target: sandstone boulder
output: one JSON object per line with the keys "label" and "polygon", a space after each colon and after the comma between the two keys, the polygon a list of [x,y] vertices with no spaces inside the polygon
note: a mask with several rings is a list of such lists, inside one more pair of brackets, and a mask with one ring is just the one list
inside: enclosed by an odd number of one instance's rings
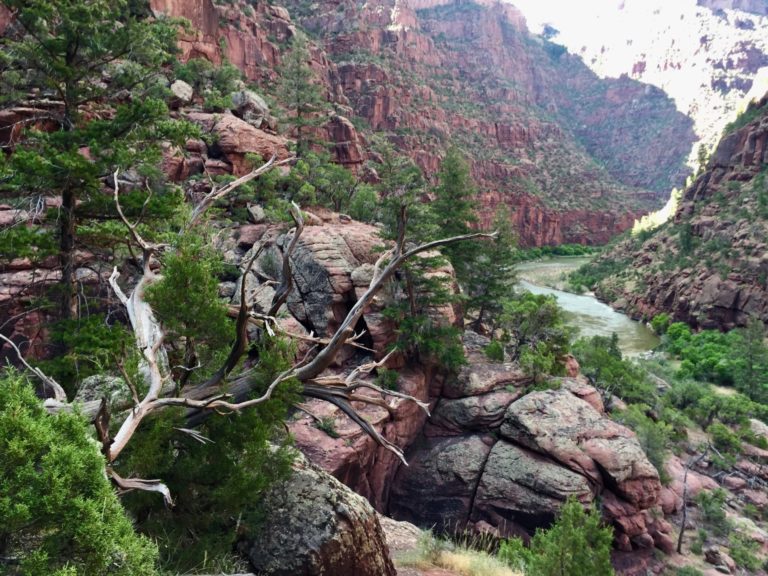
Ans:
{"label": "sandstone boulder", "polygon": [[367,501],[353,492],[335,479],[299,457],[290,478],[283,484],[272,489],[265,498],[266,522],[252,540],[241,545],[241,550],[246,554],[256,572],[276,576],[395,576],[396,572],[390,558],[385,536],[376,513]]}
{"label": "sandstone boulder", "polygon": [[206,131],[214,135],[216,152],[220,152],[232,166],[232,173],[238,176],[246,174],[251,168],[250,163],[246,161],[246,154],[256,154],[266,161],[274,155],[279,160],[287,158],[291,155],[287,147],[288,141],[284,138],[263,131],[230,113],[217,114],[198,112],[192,112],[187,116],[190,121],[200,126]]}
{"label": "sandstone boulder", "polygon": [[176,80],[171,84],[170,88],[173,98],[174,103],[177,105],[184,105],[188,104],[192,101],[194,94],[194,90],[192,86],[183,80]]}
{"label": "sandstone boulder", "polygon": [[602,415],[589,404],[565,390],[551,390],[531,393],[513,403],[507,411],[501,433],[503,437],[546,455],[574,471],[584,475],[598,486],[608,486],[629,502],[641,508],[646,508],[657,504],[661,488],[658,473],[643,452],[633,432]]}
{"label": "sandstone boulder", "polygon": [[537,527],[547,527],[553,522],[561,506],[567,498],[573,496],[583,503],[590,503],[594,497],[590,484],[586,478],[536,453],[504,441],[498,441],[490,453],[477,489],[472,516],[473,521],[485,520],[491,525],[499,528],[502,534],[509,534],[512,526],[522,526],[530,530]]}
{"label": "sandstone boulder", "polygon": [[269,107],[265,100],[258,94],[250,90],[242,90],[232,93],[230,96],[233,106],[232,110],[235,115],[256,128],[263,129],[274,129],[276,125],[276,121],[271,117]]}
{"label": "sandstone boulder", "polygon": [[390,493],[390,510],[394,517],[427,526],[435,526],[437,530],[463,528],[470,516],[473,495],[494,440],[490,436],[472,435],[467,437],[451,438],[425,439],[408,454],[409,466],[400,469]]}

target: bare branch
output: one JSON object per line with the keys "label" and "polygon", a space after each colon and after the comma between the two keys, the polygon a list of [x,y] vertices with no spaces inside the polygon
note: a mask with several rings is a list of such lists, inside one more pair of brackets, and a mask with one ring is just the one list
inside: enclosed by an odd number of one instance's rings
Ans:
{"label": "bare branch", "polygon": [[357,323],[382,286],[406,260],[420,253],[446,245],[461,241],[479,238],[496,238],[497,232],[492,233],[472,233],[443,239],[420,245],[404,253],[395,256],[379,274],[374,276],[368,288],[351,309],[331,339],[328,345],[306,366],[297,371],[296,376],[299,381],[306,382],[316,377],[328,367],[346,341],[353,333],[353,328]]}
{"label": "bare branch", "polygon": [[54,379],[46,375],[38,368],[33,367],[26,361],[17,345],[13,341],[0,333],[0,338],[13,348],[16,354],[18,359],[24,366],[28,370],[38,378],[43,384],[46,390],[53,394],[53,399],[57,402],[65,403],[67,401],[66,394],[62,386]]}
{"label": "bare branch", "polygon": [[270,309],[267,314],[269,316],[275,316],[288,297],[293,285],[293,280],[290,265],[290,260],[296,247],[304,227],[304,220],[301,211],[296,203],[292,201],[290,211],[291,215],[294,220],[296,227],[288,247],[283,256],[282,267],[282,274],[281,283],[275,293]]}
{"label": "bare branch", "polygon": [[138,479],[137,478],[125,479],[112,469],[108,468],[107,473],[121,492],[129,492],[134,490],[138,490],[156,492],[162,494],[165,502],[167,506],[172,507],[174,504],[170,491],[167,486],[157,479],[150,480]]}
{"label": "bare branch", "polygon": [[210,207],[214,202],[224,197],[239,187],[247,183],[272,169],[274,167],[287,164],[294,161],[296,157],[291,157],[275,163],[276,155],[273,155],[270,160],[258,168],[253,170],[249,173],[231,182],[220,188],[213,187],[213,188],[194,209],[188,226],[191,227],[195,225],[199,219]]}

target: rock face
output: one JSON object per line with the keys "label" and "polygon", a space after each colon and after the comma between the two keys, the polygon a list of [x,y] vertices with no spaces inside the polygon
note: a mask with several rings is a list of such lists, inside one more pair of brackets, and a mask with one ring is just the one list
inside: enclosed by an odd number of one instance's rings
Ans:
{"label": "rock face", "polygon": [[292,475],[283,485],[273,488],[265,499],[266,523],[252,542],[241,544],[241,550],[246,553],[256,573],[277,576],[395,576],[396,572],[390,558],[385,536],[376,513],[367,501],[350,490],[335,479],[307,462],[300,457]]}
{"label": "rock face", "polygon": [[[601,81],[576,58],[558,53],[556,48],[530,35],[520,12],[508,4],[490,1],[477,4],[388,0],[376,7],[351,0],[327,0],[311,7],[289,0],[285,5],[298,23],[320,38],[311,51],[311,65],[336,112],[322,129],[331,143],[337,161],[357,171],[366,159],[365,140],[347,117],[360,116],[375,131],[395,132],[397,148],[406,153],[432,178],[439,169],[447,141],[457,143],[471,155],[473,175],[481,185],[481,221],[490,222],[499,204],[509,206],[523,244],[602,243],[631,225],[635,217],[658,204],[659,193],[685,173],[682,163],[694,138],[689,121],[676,111],[672,102],[662,94],[626,78],[616,81]],[[152,0],[153,10],[190,19],[195,31],[181,38],[182,58],[204,57],[217,63],[224,57],[242,69],[249,79],[266,84],[274,81],[283,49],[296,30],[286,8],[274,6],[214,5],[208,0],[199,4],[178,0]],[[598,169],[593,157],[600,150],[599,160],[608,170]],[[665,139],[665,147],[654,145],[658,137]]]}
{"label": "rock face", "polygon": [[768,96],[751,105],[747,114],[752,120],[724,137],[708,162],[707,167],[684,192],[673,221],[641,244],[636,240],[626,241],[600,258],[621,263],[622,272],[599,283],[596,289],[598,296],[637,317],[650,318],[661,312],[668,312],[676,319],[697,327],[728,329],[744,325],[751,315],[768,322],[768,259],[766,255],[768,231],[768,214],[766,210],[765,171],[768,166]]}
{"label": "rock face", "polygon": [[[580,379],[564,379],[559,390],[530,393],[521,397],[506,390],[508,384],[478,387],[473,365],[459,378],[466,383],[465,390],[481,396],[495,396],[504,416],[490,421],[483,410],[459,421],[447,421],[439,412],[443,403],[457,401],[441,399],[425,431],[425,438],[414,444],[408,454],[410,466],[400,468],[390,495],[389,510],[396,518],[449,530],[476,525],[490,525],[503,535],[530,533],[534,528],[550,526],[564,500],[572,496],[587,505],[600,496],[605,517],[615,527],[617,543],[623,549],[656,546],[666,549],[671,547],[670,528],[663,520],[655,520],[650,511],[660,504],[661,487],[658,474],[645,456],[633,433],[569,390],[586,394],[588,385]],[[511,396],[499,397],[501,389]],[[445,386],[449,394],[456,392]],[[487,366],[481,373],[489,374]]]}

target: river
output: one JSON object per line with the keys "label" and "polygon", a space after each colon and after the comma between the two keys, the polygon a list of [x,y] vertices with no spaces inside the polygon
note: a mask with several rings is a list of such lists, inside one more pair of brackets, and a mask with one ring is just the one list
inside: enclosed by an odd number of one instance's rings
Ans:
{"label": "river", "polygon": [[645,325],[617,312],[588,293],[581,295],[563,291],[564,275],[590,260],[585,257],[557,257],[549,259],[524,263],[517,266],[519,278],[519,286],[536,294],[551,294],[556,296],[558,303],[569,315],[571,324],[579,329],[580,335],[585,336],[599,335],[608,336],[615,332],[619,338],[621,351],[630,356],[651,350],[659,344],[659,337]]}

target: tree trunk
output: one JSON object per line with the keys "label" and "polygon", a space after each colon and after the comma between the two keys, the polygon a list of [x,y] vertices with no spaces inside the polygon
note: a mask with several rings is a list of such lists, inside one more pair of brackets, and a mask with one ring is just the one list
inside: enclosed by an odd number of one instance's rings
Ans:
{"label": "tree trunk", "polygon": [[62,194],[62,201],[59,228],[60,241],[59,246],[60,252],[59,256],[62,273],[60,284],[60,301],[59,316],[61,320],[68,320],[76,317],[77,307],[75,284],[75,229],[76,225],[75,212],[75,192],[70,188],[65,188]]}

